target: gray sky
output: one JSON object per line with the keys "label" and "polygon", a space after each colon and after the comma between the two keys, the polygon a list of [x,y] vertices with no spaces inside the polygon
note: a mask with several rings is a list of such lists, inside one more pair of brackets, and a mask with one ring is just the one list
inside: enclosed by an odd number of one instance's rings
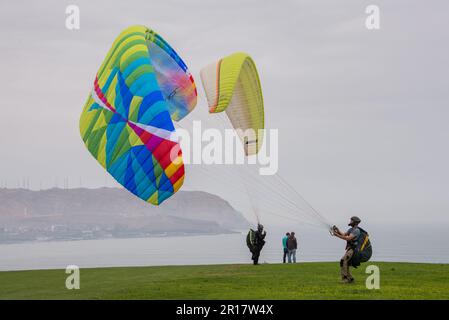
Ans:
{"label": "gray sky", "polygon": [[[425,219],[449,222],[449,127],[449,22],[447,15],[449,4],[446,0],[424,1],[347,1],[198,1],[104,1],[1,1],[0,6],[0,88],[1,98],[0,137],[1,155],[0,180],[14,188],[23,177],[29,177],[33,188],[53,186],[57,178],[61,187],[63,177],[68,177],[72,186],[78,186],[81,177],[83,186],[112,185],[102,169],[85,149],[78,132],[78,119],[96,72],[116,36],[129,25],[143,24],[160,33],[186,61],[200,88],[199,69],[205,65],[235,51],[245,51],[252,55],[258,66],[264,93],[267,127],[280,129],[280,173],[320,211],[335,222],[355,213],[372,222],[405,219],[412,222]],[[65,9],[68,4],[77,4],[81,11],[81,30],[71,32],[65,28]],[[381,30],[370,31],[365,28],[365,7],[370,4],[379,5],[381,12]],[[198,110],[207,108],[203,90],[199,88]]]}

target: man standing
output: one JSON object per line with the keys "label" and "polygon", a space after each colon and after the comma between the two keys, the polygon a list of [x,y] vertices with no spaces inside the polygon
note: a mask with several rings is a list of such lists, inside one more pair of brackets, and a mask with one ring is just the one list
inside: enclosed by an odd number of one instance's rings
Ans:
{"label": "man standing", "polygon": [[332,231],[333,231],[333,235],[347,242],[346,247],[345,253],[340,261],[341,275],[343,283],[352,283],[354,280],[350,272],[350,263],[354,253],[354,249],[355,249],[358,243],[361,233],[360,229],[358,227],[361,221],[359,217],[353,216],[350,220],[348,226],[352,227],[345,233],[343,233],[335,226],[333,226]]}
{"label": "man standing", "polygon": [[297,240],[295,236],[295,232],[291,232],[291,233],[287,241],[288,257],[288,263],[296,263],[296,256],[297,244]]}
{"label": "man standing", "polygon": [[283,263],[286,263],[286,258],[288,254],[287,242],[290,235],[290,234],[288,231],[285,236],[282,238],[283,252]]}

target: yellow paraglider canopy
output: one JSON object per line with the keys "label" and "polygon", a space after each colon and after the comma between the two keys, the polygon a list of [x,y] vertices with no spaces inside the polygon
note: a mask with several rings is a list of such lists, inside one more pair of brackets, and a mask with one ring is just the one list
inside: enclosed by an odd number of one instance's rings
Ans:
{"label": "yellow paraglider canopy", "polygon": [[235,53],[207,66],[201,70],[201,77],[209,106],[209,113],[217,113],[225,111],[229,119],[233,126],[237,131],[244,145],[245,153],[247,155],[257,154],[262,144],[262,134],[259,130],[264,129],[264,111],[262,91],[258,74],[254,61],[247,53]]}

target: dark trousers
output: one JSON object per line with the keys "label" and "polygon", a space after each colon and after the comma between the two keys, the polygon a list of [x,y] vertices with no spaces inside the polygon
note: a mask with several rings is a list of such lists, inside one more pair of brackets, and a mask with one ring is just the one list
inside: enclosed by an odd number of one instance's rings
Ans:
{"label": "dark trousers", "polygon": [[252,252],[252,256],[253,264],[256,265],[258,264],[258,262],[260,254],[260,250],[255,250]]}
{"label": "dark trousers", "polygon": [[286,263],[286,259],[288,254],[288,250],[289,249],[285,248],[283,250],[283,263]]}

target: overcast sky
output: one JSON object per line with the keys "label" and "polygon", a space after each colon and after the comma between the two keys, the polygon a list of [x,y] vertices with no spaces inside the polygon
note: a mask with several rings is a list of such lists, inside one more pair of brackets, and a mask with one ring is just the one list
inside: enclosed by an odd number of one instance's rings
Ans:
{"label": "overcast sky", "polygon": [[[96,72],[111,44],[123,28],[141,23],[160,33],[176,50],[188,65],[200,87],[199,69],[205,65],[235,51],[245,51],[252,55],[259,69],[265,99],[266,127],[280,129],[280,173],[320,211],[335,222],[357,213],[369,221],[383,222],[392,220],[449,222],[449,19],[449,1],[443,0],[431,1],[332,1],[244,1],[240,0],[204,1],[99,1],[10,1],[0,0],[0,153],[0,181],[13,188],[25,177],[29,177],[32,188],[50,187],[68,177],[71,186],[96,186],[113,185],[112,180],[105,178],[104,171],[86,150],[79,135],[78,120]],[[65,28],[65,7],[70,4],[78,5],[81,12],[81,30],[70,31]],[[370,3],[380,6],[381,30],[372,31],[365,29],[365,9]],[[199,88],[198,110],[207,110],[203,90]]]}

